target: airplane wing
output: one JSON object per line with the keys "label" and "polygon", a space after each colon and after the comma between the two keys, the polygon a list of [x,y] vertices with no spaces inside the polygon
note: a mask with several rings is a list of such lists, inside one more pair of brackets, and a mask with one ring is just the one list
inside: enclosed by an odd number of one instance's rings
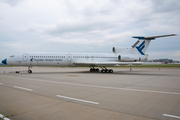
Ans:
{"label": "airplane wing", "polygon": [[73,64],[80,66],[114,66],[127,65],[141,65],[144,63],[142,62],[73,62]]}

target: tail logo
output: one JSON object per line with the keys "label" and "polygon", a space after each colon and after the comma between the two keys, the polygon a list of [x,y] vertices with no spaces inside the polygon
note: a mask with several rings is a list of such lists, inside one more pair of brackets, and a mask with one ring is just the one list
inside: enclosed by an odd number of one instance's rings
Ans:
{"label": "tail logo", "polygon": [[33,62],[33,58],[31,58],[30,61]]}
{"label": "tail logo", "polygon": [[139,52],[143,55],[146,55],[141,51],[144,49],[145,45],[145,41],[143,41],[140,45],[136,47]]}

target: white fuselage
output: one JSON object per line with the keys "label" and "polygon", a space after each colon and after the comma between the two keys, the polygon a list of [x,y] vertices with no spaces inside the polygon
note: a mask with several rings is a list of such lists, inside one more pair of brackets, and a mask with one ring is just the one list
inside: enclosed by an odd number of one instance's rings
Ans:
{"label": "white fuselage", "polygon": [[[8,58],[7,59],[7,65],[22,66],[30,66],[28,67],[37,66],[62,66],[60,67],[67,66],[87,66],[91,66],[88,64],[84,64],[78,65],[73,63],[79,62],[84,63],[97,63],[97,62],[101,63],[105,62],[109,63],[114,62],[121,62],[118,58],[118,55],[120,54],[110,53],[47,53],[37,52],[35,53],[21,53],[14,55],[13,55]],[[127,60],[122,62],[134,62],[135,61],[130,59],[132,58],[130,56],[128,61],[128,55],[126,55]],[[139,59],[139,56],[137,55],[129,55],[135,57]],[[147,57],[145,56],[146,59],[141,59],[136,61],[142,61],[147,59]],[[105,66],[109,66],[108,64]],[[111,64],[110,64],[111,66],[113,65]],[[101,65],[96,65],[99,66]]]}
{"label": "white fuselage", "polygon": [[66,53],[18,53],[20,54],[10,56],[7,60],[7,65],[24,66],[78,66],[72,63],[77,61],[86,62],[105,62],[116,62],[114,61],[118,62],[118,59],[116,54],[107,54],[101,53],[97,54],[93,53],[94,54],[88,53],[72,53],[74,54]]}

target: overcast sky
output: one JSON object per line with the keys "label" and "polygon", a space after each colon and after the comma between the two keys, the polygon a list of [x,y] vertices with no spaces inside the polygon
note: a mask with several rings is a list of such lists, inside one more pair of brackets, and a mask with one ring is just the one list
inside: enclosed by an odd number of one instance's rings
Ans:
{"label": "overcast sky", "polygon": [[104,53],[112,53],[112,47],[116,46],[123,47],[130,47],[137,41],[131,36],[150,36],[170,34],[175,33],[177,36],[158,38],[150,43],[147,53],[149,55],[149,59],[162,58],[171,58],[176,60],[180,60],[180,0],[0,0],[0,61],[10,56],[19,52],[71,52]]}

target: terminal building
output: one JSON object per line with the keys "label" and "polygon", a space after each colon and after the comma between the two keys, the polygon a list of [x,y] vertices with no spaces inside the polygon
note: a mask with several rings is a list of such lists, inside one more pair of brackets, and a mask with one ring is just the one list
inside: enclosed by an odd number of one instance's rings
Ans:
{"label": "terminal building", "polygon": [[178,61],[171,59],[165,58],[167,59],[159,59],[149,60],[145,62],[159,62],[163,64],[177,63],[180,63],[180,61]]}

